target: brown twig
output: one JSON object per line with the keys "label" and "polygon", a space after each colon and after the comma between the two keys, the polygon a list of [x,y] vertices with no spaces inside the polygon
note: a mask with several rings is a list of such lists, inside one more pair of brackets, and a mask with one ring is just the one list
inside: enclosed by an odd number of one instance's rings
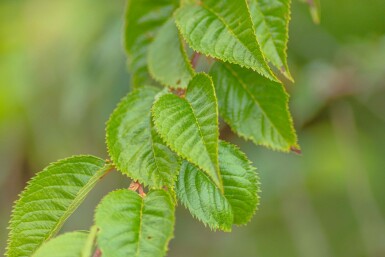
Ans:
{"label": "brown twig", "polygon": [[128,189],[132,191],[137,191],[138,189],[138,193],[141,197],[145,197],[146,196],[146,192],[145,194],[143,187],[140,183],[136,181],[132,181]]}
{"label": "brown twig", "polygon": [[193,54],[190,62],[193,68],[194,69],[195,69],[198,63],[199,59],[201,55],[200,53],[194,52]]}

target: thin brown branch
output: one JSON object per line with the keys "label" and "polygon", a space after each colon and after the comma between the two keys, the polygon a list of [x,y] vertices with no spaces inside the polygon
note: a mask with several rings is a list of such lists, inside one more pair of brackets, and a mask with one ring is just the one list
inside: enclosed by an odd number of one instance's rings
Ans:
{"label": "thin brown branch", "polygon": [[194,69],[195,69],[197,65],[201,55],[200,53],[194,52],[193,54],[190,62],[193,68]]}

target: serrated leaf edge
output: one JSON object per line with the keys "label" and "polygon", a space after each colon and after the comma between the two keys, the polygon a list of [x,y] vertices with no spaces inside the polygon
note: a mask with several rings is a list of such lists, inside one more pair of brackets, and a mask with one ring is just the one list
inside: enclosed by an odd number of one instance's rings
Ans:
{"label": "serrated leaf edge", "polygon": [[[211,54],[206,51],[204,52],[197,49],[192,45],[194,45],[189,39],[182,31],[181,25],[179,23],[175,17],[177,12],[184,6],[191,5],[191,3],[188,3],[176,9],[173,14],[175,22],[178,28],[178,29],[183,37],[187,42],[192,49],[196,52],[212,58],[216,60],[221,60],[221,61],[230,63],[238,65],[246,69],[250,69],[267,78],[271,80],[277,82],[281,82],[271,70],[267,63],[266,58],[260,46],[255,33],[254,28],[252,28],[256,41],[257,44],[261,53],[261,55],[264,61],[263,65],[267,67],[266,71],[268,71],[268,74],[272,76],[270,77],[268,76],[262,72],[258,71],[255,67],[249,67],[241,63],[235,62],[232,61],[227,58],[223,57],[220,59],[217,57]],[[251,16],[249,11],[248,10],[248,15],[251,20]],[[232,35],[234,35],[234,33],[230,29]],[[235,35],[234,37],[239,41],[239,40]],[[227,27],[226,23],[224,23],[225,27]]]}
{"label": "serrated leaf edge", "polygon": [[[113,111],[108,119],[105,124],[105,143],[107,146],[107,150],[108,154],[115,166],[118,171],[124,175],[128,177],[128,178],[138,182],[144,186],[153,189],[161,189],[166,185],[159,186],[151,185],[144,180],[140,178],[137,178],[131,174],[133,173],[127,169],[125,172],[115,159],[110,150],[109,143],[108,144],[109,139],[109,135],[107,132],[109,127],[111,123],[112,117],[114,116],[115,112],[117,112],[125,102],[128,97],[132,94],[136,93],[136,92],[144,89],[148,89],[152,90],[157,93],[154,97],[154,103],[156,100],[158,95],[164,93],[164,92],[157,88],[153,86],[142,86],[144,87],[136,88],[127,94],[126,96],[122,97],[118,104]],[[152,151],[154,155],[153,137],[151,135],[151,139]],[[173,180],[174,184],[177,179],[177,176],[174,176]],[[168,145],[163,141],[165,140],[161,137],[162,140],[165,145]],[[151,114],[151,122],[152,120],[152,112]],[[180,161],[178,161],[179,166],[180,165]],[[156,130],[156,132],[160,136],[158,132]],[[153,175],[156,176],[158,175]]]}
{"label": "serrated leaf edge", "polygon": [[[272,150],[277,151],[286,152],[290,152],[291,148],[291,147],[295,147],[296,149],[300,149],[300,147],[297,140],[298,140],[297,135],[295,130],[292,116],[289,109],[289,100],[290,96],[286,91],[285,87],[280,83],[280,84],[287,99],[285,105],[285,109],[288,113],[291,130],[294,136],[294,144],[290,145],[286,148],[283,148],[275,147],[266,143],[260,142],[259,142],[252,137],[246,135],[235,128],[232,123],[229,119],[221,115],[221,117],[229,126],[232,132],[236,134],[247,141],[251,141],[256,145],[260,145]],[[239,76],[228,64],[224,63],[221,64],[228,69],[236,78],[239,78]],[[242,83],[243,87],[248,94],[249,95],[254,99],[254,98],[247,88],[247,87],[246,83],[242,81],[244,80],[239,79]],[[263,112],[266,117],[268,117],[265,112],[261,107],[260,109],[264,111]],[[260,107],[258,103],[257,101],[258,106]]]}
{"label": "serrated leaf edge", "polygon": [[[88,193],[96,183],[106,172],[114,167],[113,165],[109,164],[104,161],[105,166],[98,170],[98,176],[94,175],[86,185],[78,193],[74,200],[66,211],[66,214],[61,217],[54,228],[51,232],[44,240],[44,241],[37,245],[34,251],[30,254],[33,255],[40,246],[54,236],[60,230],[64,223],[80,204],[84,200]],[[11,240],[13,233],[13,227],[15,223],[14,219],[16,214],[16,206],[20,203],[22,198],[30,187],[32,183],[36,180],[39,174],[44,172],[52,167],[64,162],[65,162],[74,158],[94,158],[103,161],[103,160],[99,158],[92,155],[75,155],[68,157],[51,163],[42,170],[38,172],[30,179],[22,192],[18,195],[17,199],[14,203],[12,208],[11,217],[7,229],[10,231],[8,235],[6,250],[5,256],[9,256],[10,246]]]}

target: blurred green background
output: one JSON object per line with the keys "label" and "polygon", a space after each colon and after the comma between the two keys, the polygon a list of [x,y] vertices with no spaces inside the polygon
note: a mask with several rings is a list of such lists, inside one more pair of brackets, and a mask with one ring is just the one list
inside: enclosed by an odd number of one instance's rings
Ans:
{"label": "blurred green background", "polygon": [[[178,206],[175,238],[171,243],[169,256],[174,257],[329,257],[385,257],[385,0],[321,0],[321,25],[312,24],[307,5],[294,0],[290,35],[289,60],[296,83],[287,87],[291,95],[291,107],[303,152],[302,156],[273,152],[243,141],[231,135],[226,135],[227,139],[240,144],[258,169],[262,184],[261,205],[251,223],[246,227],[235,228],[232,233],[214,233],[193,219],[182,206]],[[4,250],[7,234],[6,228],[12,204],[28,179],[52,161],[76,154],[87,153],[107,158],[104,140],[104,124],[116,104],[130,89],[125,55],[122,46],[122,34],[124,1],[78,0],[55,1],[49,0],[0,0],[0,248]],[[82,206],[66,224],[63,230],[87,229],[92,222],[93,208],[108,190],[128,185],[116,171],[101,182]]]}

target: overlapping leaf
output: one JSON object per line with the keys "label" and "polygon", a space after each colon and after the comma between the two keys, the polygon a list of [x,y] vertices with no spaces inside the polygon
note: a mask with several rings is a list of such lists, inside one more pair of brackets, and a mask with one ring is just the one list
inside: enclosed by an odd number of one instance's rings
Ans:
{"label": "overlapping leaf", "polygon": [[192,77],[193,70],[186,54],[182,39],[179,34],[173,18],[170,18],[160,29],[153,43],[149,46],[148,53],[148,65],[151,75],[159,82],[167,86],[185,88]]}
{"label": "overlapping leaf", "polygon": [[41,244],[56,234],[65,221],[79,205],[96,183],[105,173],[111,166],[105,164],[104,160],[91,156],[75,156],[52,164],[39,173],[31,180],[15,205],[10,224],[10,232],[7,256],[12,257],[28,257],[32,255]]}
{"label": "overlapping leaf", "polygon": [[219,229],[225,231],[231,231],[231,228],[233,220],[233,215],[230,204],[222,193],[211,180],[208,175],[189,162],[184,161],[180,172],[177,184],[177,195],[180,200],[190,211],[192,215],[214,230]]}
{"label": "overlapping leaf", "polygon": [[259,191],[259,183],[257,173],[245,154],[232,144],[221,141],[220,143],[219,152],[220,170],[224,185],[224,195],[229,202],[232,209],[234,218],[233,223],[237,225],[243,225],[249,222],[257,208],[259,201],[258,193]]}
{"label": "overlapping leaf", "polygon": [[78,232],[72,232],[61,235],[43,244],[36,252],[32,257],[54,257],[52,256],[59,257],[91,257],[89,245],[87,245],[87,241],[89,236],[89,234],[85,232],[81,232],[77,231]]}
{"label": "overlapping leaf", "polygon": [[160,257],[166,254],[168,242],[172,237],[175,218],[174,215],[175,208],[169,193],[163,190],[158,190],[150,191],[146,197],[142,198],[135,192],[124,189],[112,192],[105,197],[97,208],[95,216],[95,221],[99,231],[97,242],[102,252],[103,256],[114,257],[128,256],[135,257]]}
{"label": "overlapping leaf", "polygon": [[253,141],[254,143],[266,146],[276,150],[288,151],[292,148],[299,148],[295,131],[294,131],[292,119],[288,110],[288,96],[281,84],[267,79],[246,69],[241,68],[235,65],[220,63],[216,63],[210,72],[213,78],[217,93],[220,114],[236,133],[245,138]]}
{"label": "overlapping leaf", "polygon": [[132,84],[136,87],[150,84],[152,81],[148,73],[147,64],[147,52],[149,44],[152,42],[158,30],[172,14],[178,3],[178,0],[128,0],[125,18],[126,22],[125,27],[125,42],[126,48],[129,58],[132,77]]}
{"label": "overlapping leaf", "polygon": [[123,99],[111,116],[106,129],[108,150],[114,163],[119,170],[132,178],[144,184],[154,188],[160,188],[164,186],[173,187],[179,168],[179,164],[177,156],[165,145],[153,127],[151,116],[151,107],[155,97],[159,90],[152,87],[144,87],[135,90]]}
{"label": "overlapping leaf", "polygon": [[232,224],[240,225],[245,224],[250,220],[254,213],[258,204],[258,183],[257,176],[250,162],[242,152],[234,146],[224,142],[220,142],[219,153],[220,169],[224,187],[224,192],[223,194],[205,173],[186,161],[182,164],[182,168],[177,183],[177,196],[196,218],[200,220],[214,230],[218,229],[230,232]]}
{"label": "overlapping leaf", "polygon": [[290,0],[249,0],[250,12],[254,25],[258,41],[267,59],[289,79],[292,80],[287,63],[287,54],[286,52],[288,40],[288,28],[290,17]]}
{"label": "overlapping leaf", "polygon": [[184,158],[195,164],[207,173],[221,189],[222,185],[219,174],[218,157],[218,115],[217,102],[214,87],[212,83],[211,78],[204,74],[197,74],[191,81],[188,86],[185,97],[181,97],[171,94],[166,94],[162,96],[155,102],[152,110],[155,126],[160,135],[170,147],[173,150]]}
{"label": "overlapping leaf", "polygon": [[263,54],[257,41],[247,5],[245,0],[220,1],[216,0],[202,0],[195,3],[186,3],[179,8],[175,13],[176,22],[180,31],[189,44],[194,50],[219,59],[250,68],[271,79],[276,80],[275,77],[266,63]]}

